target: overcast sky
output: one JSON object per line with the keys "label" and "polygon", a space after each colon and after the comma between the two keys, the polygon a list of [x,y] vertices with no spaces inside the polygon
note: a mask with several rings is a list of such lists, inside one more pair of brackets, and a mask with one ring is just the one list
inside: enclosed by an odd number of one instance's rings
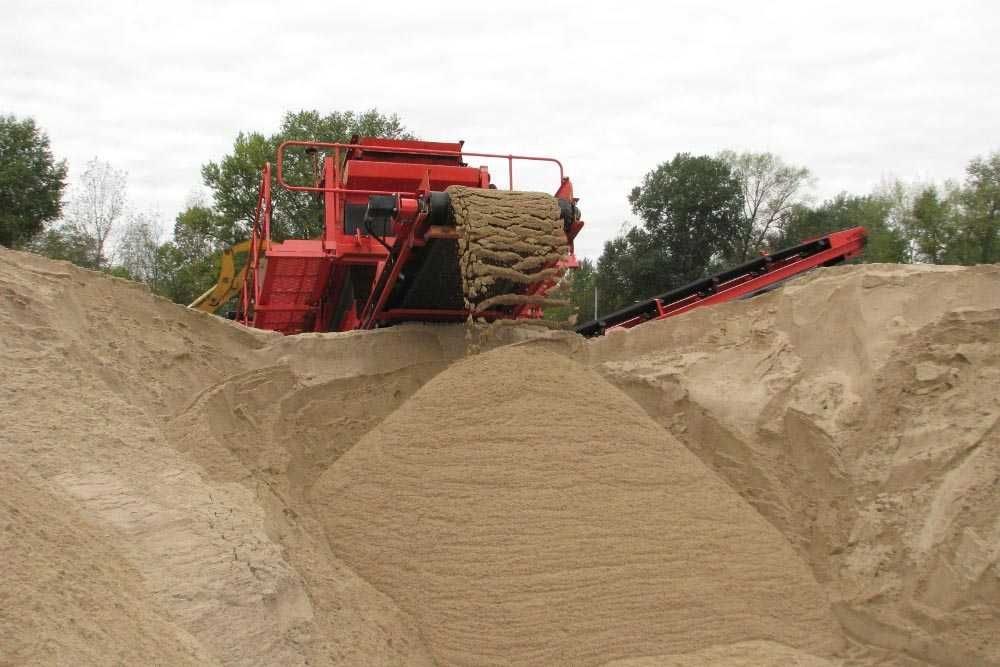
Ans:
{"label": "overcast sky", "polygon": [[[199,165],[226,154],[238,130],[274,131],[286,110],[317,109],[324,111],[374,108],[398,113],[408,128],[423,139],[465,140],[468,150],[555,156],[564,161],[588,225],[577,242],[578,253],[593,256],[630,216],[626,195],[646,171],[678,152],[713,153],[723,149],[771,151],[814,172],[818,200],[844,190],[865,194],[887,177],[926,181],[960,178],[968,159],[1000,148],[1000,2],[808,2],[511,2],[180,2],[57,2],[4,0],[0,14],[0,112],[33,117],[49,133],[56,156],[68,158],[72,178],[95,155],[128,172],[130,198],[136,208],[157,210],[168,226],[189,197],[201,191]],[[555,175],[531,172],[520,186],[549,189]]]}

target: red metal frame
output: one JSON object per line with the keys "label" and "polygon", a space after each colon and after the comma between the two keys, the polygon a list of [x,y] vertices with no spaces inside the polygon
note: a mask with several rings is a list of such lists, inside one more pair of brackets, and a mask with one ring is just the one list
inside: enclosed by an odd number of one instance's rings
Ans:
{"label": "red metal frame", "polygon": [[251,231],[251,245],[248,257],[249,266],[243,277],[243,284],[241,292],[241,307],[239,313],[240,321],[245,325],[251,325],[249,317],[251,303],[258,303],[261,293],[261,286],[259,280],[260,256],[262,251],[270,245],[271,201],[271,163],[265,163],[262,173],[253,225]]}
{"label": "red metal frame", "polygon": [[867,233],[863,227],[856,227],[827,235],[810,241],[825,241],[826,248],[805,256],[797,254],[787,258],[769,263],[765,272],[745,272],[715,286],[711,293],[698,293],[667,303],[658,298],[653,299],[657,313],[654,317],[638,316],[610,325],[604,330],[627,329],[649,321],[659,320],[685,313],[695,308],[712,305],[750,295],[817,267],[853,258],[861,253],[866,243]]}
{"label": "red metal frame", "polygon": [[[487,167],[469,167],[463,159],[469,157],[507,159],[509,187],[513,190],[515,161],[552,163],[558,170],[559,178],[556,196],[575,202],[571,183],[557,159],[545,157],[463,151],[463,144],[366,138],[349,143],[286,141],[278,147],[274,174],[269,163],[264,166],[251,236],[250,263],[242,290],[240,318],[246,325],[289,333],[326,330],[331,310],[339,300],[350,266],[367,265],[373,268],[372,287],[363,303],[352,303],[335,329],[371,328],[400,320],[461,321],[470,315],[467,311],[450,309],[385,309],[385,305],[414,248],[425,245],[429,239],[454,238],[454,230],[429,226],[421,201],[424,196],[454,184],[486,188],[492,185]],[[271,241],[271,178],[288,191],[310,193],[323,199],[324,231],[320,238]],[[358,230],[347,232],[345,207],[365,205],[371,195],[391,195],[398,203],[390,232],[380,241]],[[316,181],[311,185],[288,183],[285,178],[286,152],[293,147],[326,152]],[[500,317],[541,318],[540,307],[528,306],[475,314],[490,319]],[[571,249],[569,257],[555,266],[565,269],[576,267],[571,243],[584,224],[576,220],[567,234]],[[531,287],[531,294],[542,294],[556,283],[554,279]],[[395,261],[389,263],[390,249]]]}

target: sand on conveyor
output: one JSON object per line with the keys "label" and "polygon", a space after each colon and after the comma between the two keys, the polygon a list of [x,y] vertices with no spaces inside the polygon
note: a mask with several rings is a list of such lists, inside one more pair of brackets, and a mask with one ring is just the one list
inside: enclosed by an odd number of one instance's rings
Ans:
{"label": "sand on conveyor", "polygon": [[446,189],[450,200],[449,215],[459,234],[458,246],[460,270],[466,307],[472,312],[482,311],[498,306],[529,304],[544,306],[564,305],[565,301],[528,292],[541,283],[556,280],[562,271],[554,266],[569,250],[558,200],[546,193],[500,190],[452,186]]}
{"label": "sand on conveyor", "polygon": [[996,665],[998,621],[1000,350],[1000,268],[874,267],[825,269],[754,300],[699,311],[592,342],[527,326],[492,327],[482,354],[468,357],[465,327],[408,325],[371,332],[280,337],[178,307],[127,281],[0,248],[0,563],[0,664],[420,664],[819,665]]}

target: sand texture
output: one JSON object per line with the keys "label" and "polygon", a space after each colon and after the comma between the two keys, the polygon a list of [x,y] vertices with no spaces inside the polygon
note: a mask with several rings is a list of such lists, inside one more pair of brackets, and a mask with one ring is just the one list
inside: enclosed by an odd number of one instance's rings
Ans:
{"label": "sand texture", "polygon": [[590,370],[537,344],[504,348],[455,364],[430,382],[346,454],[321,479],[314,496],[334,552],[416,618],[433,653],[444,664],[483,664],[502,656],[518,664],[598,664],[603,660],[635,654],[682,652],[712,644],[764,636],[827,653],[837,648],[835,625],[821,590],[784,538],[682,446],[656,426],[634,403]]}
{"label": "sand texture", "polygon": [[466,306],[473,312],[500,306],[509,306],[521,304],[560,305],[565,302],[528,292],[539,284],[556,279],[560,270],[553,265],[568,253],[568,247],[558,202],[553,196],[544,193],[497,190],[452,186],[446,189],[450,197],[450,215],[459,232],[459,260]]}
{"label": "sand texture", "polygon": [[701,667],[705,665],[712,665],[718,667],[832,667],[840,663],[811,655],[774,642],[757,640],[725,645],[720,645],[688,653],[617,660],[606,663],[605,667]]}
{"label": "sand texture", "polygon": [[854,639],[939,665],[1000,664],[1000,477],[1000,266],[973,268],[875,265],[826,269],[803,277],[768,295],[642,326],[623,335],[612,335],[586,346],[580,354],[645,408],[646,412],[720,475],[791,541],[827,589],[846,634]]}
{"label": "sand texture", "polygon": [[178,307],[127,281],[0,248],[0,563],[0,664],[445,665],[520,664],[615,665],[998,665],[1000,627],[1000,268],[870,266],[824,269],[753,300],[695,312],[593,341],[522,324],[481,328],[480,354],[470,355],[466,326],[410,325],[363,333],[279,336]]}

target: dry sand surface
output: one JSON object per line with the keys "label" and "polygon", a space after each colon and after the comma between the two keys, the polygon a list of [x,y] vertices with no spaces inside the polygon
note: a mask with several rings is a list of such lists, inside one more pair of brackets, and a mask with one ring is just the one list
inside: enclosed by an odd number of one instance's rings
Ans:
{"label": "dry sand surface", "polygon": [[483,353],[468,356],[464,327],[411,325],[367,333],[283,336],[251,330],[165,302],[135,284],[0,248],[0,563],[0,664],[550,664],[638,666],[729,665],[999,665],[1000,654],[1000,268],[848,267],[821,270],[756,299],[699,311],[593,341],[527,326],[489,328]]}

